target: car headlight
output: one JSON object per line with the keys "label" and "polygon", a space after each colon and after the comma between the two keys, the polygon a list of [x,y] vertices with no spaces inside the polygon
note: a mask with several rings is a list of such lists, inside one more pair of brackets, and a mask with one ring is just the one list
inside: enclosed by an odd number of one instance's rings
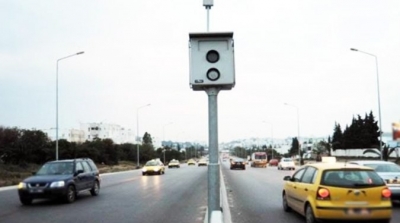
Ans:
{"label": "car headlight", "polygon": [[160,170],[160,168],[156,167],[158,168],[154,168],[155,173],[156,172]]}
{"label": "car headlight", "polygon": [[26,189],[27,188],[27,184],[23,182],[20,182],[18,185],[18,189]]}
{"label": "car headlight", "polygon": [[65,186],[65,182],[63,181],[55,181],[57,182],[52,182],[50,186],[50,188],[63,187]]}
{"label": "car headlight", "polygon": [[146,172],[147,170],[144,166],[142,169],[142,172]]}

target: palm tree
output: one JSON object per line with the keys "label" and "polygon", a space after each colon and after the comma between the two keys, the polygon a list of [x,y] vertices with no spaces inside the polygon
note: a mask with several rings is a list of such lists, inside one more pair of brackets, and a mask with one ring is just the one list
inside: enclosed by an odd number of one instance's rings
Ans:
{"label": "palm tree", "polygon": [[[399,148],[399,147],[389,148],[389,146],[385,145],[382,148],[382,156],[383,160],[387,161],[392,153],[396,151],[397,148]],[[363,151],[363,154],[370,153],[377,154],[375,155],[381,156],[381,152],[377,149],[367,149]]]}

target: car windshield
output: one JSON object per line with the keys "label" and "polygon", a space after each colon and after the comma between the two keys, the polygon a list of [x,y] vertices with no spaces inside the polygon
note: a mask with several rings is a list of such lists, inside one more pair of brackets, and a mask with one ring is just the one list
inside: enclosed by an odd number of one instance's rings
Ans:
{"label": "car windshield", "polygon": [[266,155],[255,155],[255,159],[266,159]]}
{"label": "car windshield", "polygon": [[144,165],[147,166],[156,166],[159,164],[155,161],[149,161]]}
{"label": "car windshield", "polygon": [[371,170],[349,169],[344,170],[342,169],[337,169],[333,170],[328,170],[324,171],[321,181],[321,185],[340,187],[360,188],[382,186],[386,184],[379,175],[375,171]]}
{"label": "car windshield", "polygon": [[373,163],[369,164],[366,164],[364,165],[372,168],[377,172],[400,172],[400,167],[398,165],[394,164],[386,164]]}
{"label": "car windshield", "polygon": [[37,172],[36,175],[65,175],[72,174],[73,172],[73,163],[71,162],[56,162],[52,163],[47,163],[42,166]]}
{"label": "car windshield", "polygon": [[180,163],[176,160],[171,160],[170,163]]}

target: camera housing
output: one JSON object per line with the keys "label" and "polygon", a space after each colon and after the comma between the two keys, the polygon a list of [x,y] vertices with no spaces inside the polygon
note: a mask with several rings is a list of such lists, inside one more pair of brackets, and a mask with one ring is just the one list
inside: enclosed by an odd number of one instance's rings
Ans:
{"label": "camera housing", "polygon": [[189,33],[189,49],[190,71],[190,85],[193,90],[203,90],[208,87],[217,87],[222,90],[229,90],[233,88],[235,84],[234,48],[233,33],[231,32],[209,32],[205,33]]}

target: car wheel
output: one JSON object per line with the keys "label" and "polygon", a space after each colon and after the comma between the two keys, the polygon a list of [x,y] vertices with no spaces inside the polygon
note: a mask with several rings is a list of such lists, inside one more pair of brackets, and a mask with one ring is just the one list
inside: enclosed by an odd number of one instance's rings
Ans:
{"label": "car wheel", "polygon": [[68,203],[72,203],[74,202],[76,198],[76,194],[75,187],[73,185],[69,185],[67,189],[67,192],[65,197],[65,201]]}
{"label": "car wheel", "polygon": [[286,212],[290,212],[291,210],[291,209],[288,204],[287,201],[286,194],[283,194],[282,198],[282,202],[283,210]]}
{"label": "car wheel", "polygon": [[146,175],[143,171],[142,175],[145,176]]}
{"label": "car wheel", "polygon": [[317,223],[317,222],[313,213],[312,206],[311,208],[310,204],[307,204],[306,207],[305,215],[306,219],[306,223]]}
{"label": "car wheel", "polygon": [[32,204],[32,199],[30,198],[24,198],[20,197],[20,202],[24,205],[28,205]]}
{"label": "car wheel", "polygon": [[96,180],[94,183],[94,185],[92,189],[91,188],[90,192],[92,196],[97,196],[99,194],[100,186],[98,181]]}

